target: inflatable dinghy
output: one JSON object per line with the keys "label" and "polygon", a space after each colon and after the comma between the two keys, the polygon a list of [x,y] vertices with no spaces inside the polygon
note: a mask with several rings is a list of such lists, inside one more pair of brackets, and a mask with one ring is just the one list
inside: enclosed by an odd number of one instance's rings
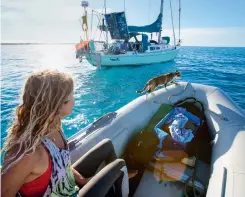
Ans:
{"label": "inflatable dinghy", "polygon": [[[146,95],[141,96],[114,112],[108,113],[73,136],[68,139],[73,163],[82,156],[99,142],[106,138],[111,139],[118,157],[122,157],[126,148],[132,137],[146,127],[151,119],[160,107],[164,104],[171,105],[187,98],[192,97],[201,102],[204,107],[204,112],[210,138],[211,150],[209,169],[207,187],[205,192],[205,196],[210,197],[245,197],[245,192],[244,188],[245,184],[245,150],[244,146],[245,142],[245,115],[243,110],[232,101],[223,91],[218,88],[204,85],[185,82],[180,82],[176,85],[171,85]],[[184,192],[181,186],[178,189],[177,180],[172,185],[168,184],[170,179],[160,183],[156,175],[149,169],[145,168],[142,176],[132,196],[139,197],[163,197],[184,196]]]}

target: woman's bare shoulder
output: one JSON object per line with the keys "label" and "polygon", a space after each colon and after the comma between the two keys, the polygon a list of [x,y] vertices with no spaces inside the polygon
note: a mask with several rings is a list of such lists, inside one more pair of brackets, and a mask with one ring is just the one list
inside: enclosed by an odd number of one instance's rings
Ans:
{"label": "woman's bare shoulder", "polygon": [[8,159],[9,159],[15,155],[16,153],[9,151],[6,155],[5,160],[3,165],[3,169],[1,177],[2,179],[2,190],[1,192],[2,196],[14,196],[19,190],[21,186],[25,183],[27,178],[34,170],[42,158],[42,153],[44,148],[40,147],[38,147],[34,152],[26,155],[22,158],[15,164],[11,166],[8,166],[17,159],[13,160],[11,159],[8,163]]}
{"label": "woman's bare shoulder", "polygon": [[[42,145],[38,145],[34,152],[30,152],[30,153],[24,155],[13,167],[19,165],[23,166],[21,165],[35,166],[36,162],[40,161],[42,158],[43,152],[45,151],[43,146]],[[4,161],[3,166],[4,168],[8,166],[6,165],[11,165],[12,162],[16,161],[16,160],[20,154],[16,155],[16,148],[14,151],[14,149],[11,151],[6,152],[5,156],[4,157]],[[10,158],[12,157],[13,159]]]}

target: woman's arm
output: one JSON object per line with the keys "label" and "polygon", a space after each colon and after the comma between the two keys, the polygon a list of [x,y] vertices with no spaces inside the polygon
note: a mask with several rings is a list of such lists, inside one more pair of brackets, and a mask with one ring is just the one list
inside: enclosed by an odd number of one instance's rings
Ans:
{"label": "woman's arm", "polygon": [[79,172],[72,167],[71,166],[72,170],[73,174],[74,174],[75,180],[78,186],[82,187],[83,186],[89,181],[89,178],[86,178],[82,176]]}
{"label": "woman's arm", "polygon": [[27,156],[26,156],[22,159],[16,164],[10,168],[3,174],[1,176],[1,196],[8,197],[15,197],[15,196],[21,187],[25,182],[25,181],[29,174],[30,175],[33,170],[35,166],[36,162],[38,162],[37,157],[39,157],[35,154]]}

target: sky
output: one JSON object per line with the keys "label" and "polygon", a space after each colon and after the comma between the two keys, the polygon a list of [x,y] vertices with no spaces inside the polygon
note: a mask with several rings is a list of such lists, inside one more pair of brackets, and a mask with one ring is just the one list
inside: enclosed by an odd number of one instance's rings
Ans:
{"label": "sky", "polygon": [[[74,43],[79,42],[80,38],[83,34],[80,22],[80,18],[83,13],[83,9],[79,0],[1,0],[1,42],[10,42],[14,43],[25,42],[65,43]],[[181,0],[181,6],[182,10],[181,15],[181,38],[183,46],[240,46],[245,47],[245,0]],[[158,15],[160,10],[160,0],[125,0],[125,8],[127,21],[128,25],[146,25],[154,22]],[[163,35],[173,37],[172,28],[169,0],[164,0],[163,25]],[[107,4],[107,12],[116,12],[124,10],[124,0],[106,0]],[[89,0],[89,6],[88,13],[90,14],[92,9],[97,11],[101,11],[104,5],[104,0]],[[175,32],[178,39],[178,0],[172,0],[173,13]],[[100,35],[99,31],[95,31],[98,20],[94,16],[93,23],[93,34],[90,34],[92,38],[98,39]],[[89,19],[89,26],[91,19],[91,15],[88,15]],[[154,38],[157,35],[153,34]]]}

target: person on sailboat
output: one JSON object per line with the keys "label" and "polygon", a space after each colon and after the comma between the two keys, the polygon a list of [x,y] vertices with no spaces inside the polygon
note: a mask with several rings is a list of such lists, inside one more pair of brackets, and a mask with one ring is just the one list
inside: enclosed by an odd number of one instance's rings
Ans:
{"label": "person on sailboat", "polygon": [[120,45],[120,51],[122,54],[127,52],[128,50],[128,40],[127,39],[122,43]]}

